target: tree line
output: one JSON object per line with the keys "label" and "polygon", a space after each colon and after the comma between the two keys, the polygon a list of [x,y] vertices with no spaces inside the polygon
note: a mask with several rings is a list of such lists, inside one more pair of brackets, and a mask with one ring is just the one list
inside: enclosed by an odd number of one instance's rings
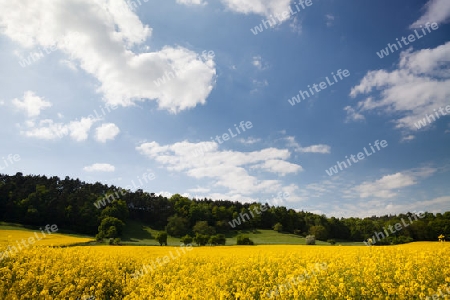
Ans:
{"label": "tree line", "polygon": [[[100,238],[111,237],[119,237],[129,220],[135,220],[175,237],[183,237],[203,235],[203,239],[214,237],[221,243],[223,235],[239,230],[273,229],[282,232],[300,235],[314,235],[317,240],[325,241],[329,239],[356,241],[361,242],[373,236],[374,232],[379,232],[411,216],[409,212],[397,215],[374,216],[365,218],[344,218],[328,217],[304,211],[298,211],[281,206],[272,206],[260,203],[243,203],[236,201],[187,198],[177,193],[169,198],[139,189],[135,191],[125,190],[115,186],[98,183],[91,184],[67,177],[61,179],[56,176],[30,175],[24,176],[21,172],[14,175],[0,174],[0,220],[34,226],[50,223],[57,224],[59,228],[78,233],[96,235]],[[447,236],[450,232],[450,211],[443,213],[423,213],[424,217],[386,239],[383,243],[399,243],[413,241],[436,241],[440,234]],[[107,196],[114,193],[121,196],[102,207],[93,205]]]}

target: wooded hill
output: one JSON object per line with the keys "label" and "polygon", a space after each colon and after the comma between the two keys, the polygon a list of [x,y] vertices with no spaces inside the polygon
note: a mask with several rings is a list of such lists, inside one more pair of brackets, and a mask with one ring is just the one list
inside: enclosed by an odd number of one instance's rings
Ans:
{"label": "wooded hill", "polygon": [[[96,235],[99,231],[99,227],[105,228],[112,224],[118,227],[103,237],[120,236],[122,229],[121,221],[126,225],[129,220],[139,221],[157,230],[166,231],[169,235],[177,237],[195,233],[195,224],[199,228],[206,224],[206,230],[215,233],[228,233],[234,230],[263,229],[275,229],[279,231],[302,235],[313,234],[319,240],[335,239],[361,242],[373,236],[375,232],[383,232],[389,225],[393,226],[403,219],[411,224],[392,234],[382,243],[400,243],[408,241],[436,240],[441,233],[447,236],[450,232],[450,211],[434,214],[425,212],[422,218],[409,222],[410,213],[395,215],[375,216],[367,218],[342,218],[328,217],[303,211],[297,211],[281,206],[264,206],[260,203],[241,203],[236,201],[203,199],[190,199],[176,194],[169,198],[138,190],[134,191],[124,190],[115,186],[98,183],[92,184],[83,182],[78,179],[51,177],[36,175],[24,176],[21,172],[13,176],[0,174],[0,220],[3,221],[38,226],[45,224],[57,224],[58,228],[83,234]],[[106,199],[105,205],[99,203]]]}

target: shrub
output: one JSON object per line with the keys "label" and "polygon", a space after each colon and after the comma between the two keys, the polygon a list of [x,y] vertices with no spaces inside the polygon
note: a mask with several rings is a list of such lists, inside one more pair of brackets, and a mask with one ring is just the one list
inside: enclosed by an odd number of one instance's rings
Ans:
{"label": "shrub", "polygon": [[306,245],[315,245],[316,240],[314,235],[310,235],[306,236]]}
{"label": "shrub", "polygon": [[122,234],[122,230],[125,225],[122,221],[116,218],[112,217],[107,217],[102,220],[100,225],[98,228],[98,232],[102,237],[109,238],[115,238]]}
{"label": "shrub", "polygon": [[96,241],[100,243],[104,242],[103,241],[104,236],[103,233],[98,233],[95,237]]}
{"label": "shrub", "polygon": [[299,235],[300,236],[302,232],[300,231],[302,230],[295,229],[294,232],[295,235]]}
{"label": "shrub", "polygon": [[161,247],[164,243],[164,245],[167,246],[167,233],[165,232],[158,232],[155,238],[159,243]]}
{"label": "shrub", "polygon": [[190,235],[186,235],[182,237],[180,241],[185,245],[190,244],[192,243],[193,239]]}
{"label": "shrub", "polygon": [[203,246],[207,244],[211,236],[197,233],[194,239],[195,243],[200,246]]}
{"label": "shrub", "polygon": [[329,239],[326,241],[332,245],[335,245],[336,243],[337,242],[333,239]]}
{"label": "shrub", "polygon": [[392,241],[392,244],[403,244],[408,243],[413,241],[413,238],[404,236],[397,236],[399,237],[395,237]]}
{"label": "shrub", "polygon": [[114,245],[121,245],[121,239],[119,238],[115,238],[113,242]]}
{"label": "shrub", "polygon": [[274,230],[278,232],[282,232],[283,230],[283,225],[280,223],[276,223],[273,228]]}
{"label": "shrub", "polygon": [[208,242],[209,244],[214,245],[225,245],[226,241],[226,239],[224,235],[222,234],[216,234],[218,235],[211,236]]}
{"label": "shrub", "polygon": [[254,245],[254,243],[249,237],[241,235],[238,235],[237,238],[237,245]]}

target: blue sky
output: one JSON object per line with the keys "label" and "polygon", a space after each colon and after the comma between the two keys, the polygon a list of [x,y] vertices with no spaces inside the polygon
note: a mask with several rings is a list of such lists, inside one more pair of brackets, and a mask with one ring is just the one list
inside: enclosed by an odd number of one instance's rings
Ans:
{"label": "blue sky", "polygon": [[[257,201],[333,216],[366,216],[418,211],[442,212],[449,210],[450,196],[450,39],[450,4],[447,0],[409,1],[405,4],[391,1],[348,1],[344,3],[330,0],[293,1],[285,0],[187,0],[149,1],[90,0],[12,1],[0,0],[0,139],[0,173],[15,173],[68,176],[88,182],[99,182],[166,195],[178,193],[191,197],[235,200],[244,202]],[[301,98],[298,94],[315,88],[315,92]],[[382,141],[385,147],[374,147]],[[361,159],[354,158],[362,151]]]}

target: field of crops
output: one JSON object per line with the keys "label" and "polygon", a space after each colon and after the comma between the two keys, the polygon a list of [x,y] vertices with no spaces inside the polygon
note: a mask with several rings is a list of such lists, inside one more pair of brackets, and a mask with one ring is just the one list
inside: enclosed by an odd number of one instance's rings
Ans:
{"label": "field of crops", "polygon": [[291,245],[253,246],[196,247],[87,246],[83,247],[55,248],[44,246],[35,246],[25,249],[15,256],[0,260],[0,299],[269,299],[423,299],[437,297],[450,299],[450,243],[432,243],[420,242],[406,245],[385,247],[351,246],[297,246]]}
{"label": "field of crops", "polygon": [[36,245],[43,246],[61,246],[77,244],[81,243],[85,243],[94,240],[91,238],[83,238],[70,236],[62,234],[45,232],[26,230],[0,230],[0,249],[10,246],[16,246],[17,248],[17,243],[21,244],[23,238],[29,246],[31,243],[29,242],[30,238],[33,238]]}

